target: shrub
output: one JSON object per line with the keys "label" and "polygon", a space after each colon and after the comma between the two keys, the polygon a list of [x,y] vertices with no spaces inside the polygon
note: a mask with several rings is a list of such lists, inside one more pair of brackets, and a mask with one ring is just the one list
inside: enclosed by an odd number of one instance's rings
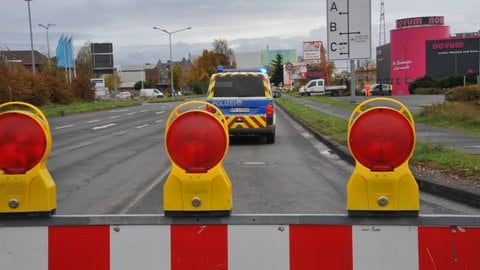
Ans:
{"label": "shrub", "polygon": [[198,80],[198,81],[193,82],[192,85],[193,92],[196,94],[205,94],[207,92],[208,86],[208,82],[206,82]]}
{"label": "shrub", "polygon": [[468,85],[476,84],[476,73],[469,72],[471,73],[466,73],[462,75],[454,76],[448,76],[440,78],[434,79],[431,75],[426,75],[422,77],[417,79],[409,85],[409,94],[418,94],[419,88],[429,88],[446,89],[464,85],[465,82]]}
{"label": "shrub", "polygon": [[475,101],[479,101],[480,99],[480,86],[478,85],[470,85],[466,86],[461,86],[455,87],[449,90],[445,93],[445,100],[448,101],[457,101],[464,102]]}
{"label": "shrub", "polygon": [[89,78],[85,73],[81,72],[79,72],[76,78],[72,81],[72,85],[73,91],[75,94],[76,98],[81,100],[84,101],[94,101],[95,99],[95,90],[93,85]]}
{"label": "shrub", "polygon": [[409,93],[412,94],[416,94],[416,89],[419,88],[435,88],[436,86],[436,82],[433,78],[433,77],[429,75],[424,75],[426,76],[417,79],[409,85]]}

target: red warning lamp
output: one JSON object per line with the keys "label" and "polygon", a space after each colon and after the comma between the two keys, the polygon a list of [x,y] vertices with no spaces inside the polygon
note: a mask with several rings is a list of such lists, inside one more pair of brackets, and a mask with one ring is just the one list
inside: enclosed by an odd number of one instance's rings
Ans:
{"label": "red warning lamp", "polygon": [[0,145],[0,169],[4,171],[7,174],[22,174],[34,167],[40,162],[46,153],[46,144],[47,142],[45,132],[42,126],[33,118],[22,113],[12,112],[0,114],[0,117]]}
{"label": "red warning lamp", "polygon": [[48,121],[42,112],[34,106],[24,102],[9,102],[0,105],[0,214],[7,214],[12,213],[45,214],[49,215],[56,210],[56,187],[51,176],[46,167],[46,162],[51,150],[52,141]]}
{"label": "red warning lamp", "polygon": [[392,171],[407,160],[413,152],[415,141],[415,136],[411,125],[407,118],[396,110],[389,108],[379,108],[367,111],[358,117],[352,125],[350,130],[349,143],[352,154],[358,162],[373,171]]}
{"label": "red warning lamp", "polygon": [[172,161],[185,170],[190,173],[205,173],[219,163],[223,158],[226,152],[228,143],[228,138],[225,134],[224,128],[221,122],[214,117],[201,111],[189,111],[178,116],[168,129],[166,136],[166,145],[167,151]]}
{"label": "red warning lamp", "polygon": [[[356,161],[354,170],[347,185],[347,209],[350,215],[389,215],[396,214],[417,216],[419,209],[419,195],[418,186],[409,168],[408,162],[413,153],[415,142],[415,131],[413,117],[407,108],[401,103],[396,100],[388,98],[375,98],[366,100],[357,106],[352,113],[348,125],[348,145],[351,152]],[[366,106],[377,103],[388,104],[384,106]]]}
{"label": "red warning lamp", "polygon": [[[220,216],[229,215],[232,208],[232,191],[231,182],[223,167],[222,162],[227,152],[229,143],[228,125],[224,116],[216,106],[203,101],[190,101],[177,106],[171,113],[166,123],[165,146],[168,155],[172,163],[172,168],[164,186],[164,210],[166,216],[205,215],[213,215]],[[204,110],[198,109],[204,107]]]}

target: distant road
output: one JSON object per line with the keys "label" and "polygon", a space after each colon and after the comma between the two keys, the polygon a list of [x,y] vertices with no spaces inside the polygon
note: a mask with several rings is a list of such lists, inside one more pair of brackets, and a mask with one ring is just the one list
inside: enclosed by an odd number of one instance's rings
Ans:
{"label": "distant road", "polygon": [[[443,95],[393,95],[388,97],[399,101],[405,105],[412,113],[417,113],[419,109],[423,106],[428,106],[437,103],[443,103],[445,100]],[[372,96],[368,97],[362,96],[355,96],[354,99],[358,104],[368,99],[379,97],[382,96]],[[351,96],[341,96],[333,98],[338,99],[348,102],[352,100]]]}
{"label": "distant road", "polygon": [[[125,108],[49,118],[53,139],[53,148],[47,165],[57,185],[58,203],[57,214],[154,214],[163,213],[163,184],[170,170],[171,165],[164,148],[165,121],[171,111],[178,103],[149,104]],[[286,115],[282,110],[277,109],[277,136],[275,144],[266,144],[263,138],[233,138],[223,165],[233,183],[233,214],[264,214],[268,213],[293,214],[345,213],[345,188],[353,167],[342,160],[328,148]],[[428,214],[479,214],[480,210],[426,194],[421,194],[421,213]]]}

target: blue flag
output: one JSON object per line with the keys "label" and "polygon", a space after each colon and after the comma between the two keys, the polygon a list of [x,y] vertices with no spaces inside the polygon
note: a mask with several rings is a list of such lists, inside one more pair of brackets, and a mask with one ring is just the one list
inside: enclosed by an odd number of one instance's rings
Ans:
{"label": "blue flag", "polygon": [[74,66],[73,50],[72,37],[68,38],[64,38],[66,39],[65,52],[66,50],[66,67],[69,68],[73,68]]}
{"label": "blue flag", "polygon": [[62,33],[62,35],[59,40],[58,43],[56,50],[57,66],[58,67],[65,67],[65,38]]}

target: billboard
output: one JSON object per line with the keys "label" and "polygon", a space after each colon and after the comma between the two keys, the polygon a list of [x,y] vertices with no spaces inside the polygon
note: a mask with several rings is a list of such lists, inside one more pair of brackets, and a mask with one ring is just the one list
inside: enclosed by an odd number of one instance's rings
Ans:
{"label": "billboard", "polygon": [[287,87],[293,85],[294,80],[305,79],[307,78],[307,67],[306,63],[293,63],[289,62],[283,66],[283,84]]}
{"label": "billboard", "polygon": [[390,67],[391,59],[390,44],[385,44],[387,45],[383,45],[376,48],[376,54],[377,76],[377,82],[380,83],[388,83],[392,85],[393,81],[391,77],[391,65]]}
{"label": "billboard", "polygon": [[479,71],[479,58],[480,38],[462,38],[459,39],[430,40],[426,42],[426,65],[427,73],[435,78],[440,78],[445,76],[460,75],[471,72],[478,73]]}
{"label": "billboard", "polygon": [[94,73],[101,74],[108,74],[113,73],[114,69],[113,56],[113,47],[112,43],[92,43],[91,46],[93,69]]}
{"label": "billboard", "polygon": [[320,63],[321,59],[321,50],[323,46],[322,41],[306,41],[304,42],[303,43],[303,58],[305,63],[312,64],[316,64]]}

